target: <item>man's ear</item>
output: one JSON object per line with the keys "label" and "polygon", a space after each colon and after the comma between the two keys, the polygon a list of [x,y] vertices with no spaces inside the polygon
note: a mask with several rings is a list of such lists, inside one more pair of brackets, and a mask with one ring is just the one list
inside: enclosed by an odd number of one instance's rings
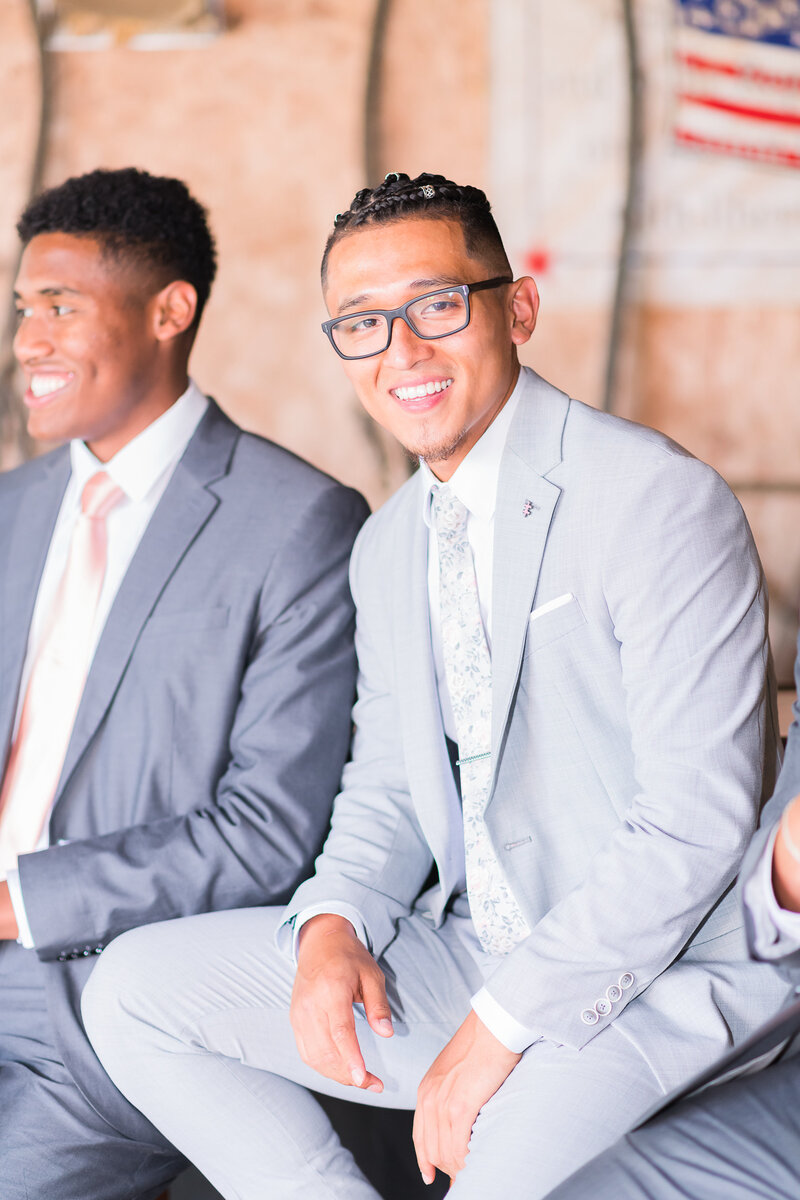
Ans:
{"label": "man's ear", "polygon": [[154,332],[157,340],[167,341],[185,332],[193,323],[197,309],[197,292],[193,285],[186,281],[179,280],[166,285],[153,299],[152,304],[154,316]]}
{"label": "man's ear", "polygon": [[513,282],[510,301],[512,315],[511,338],[514,345],[523,345],[529,340],[533,333],[536,323],[539,307],[539,293],[533,278],[527,276]]}

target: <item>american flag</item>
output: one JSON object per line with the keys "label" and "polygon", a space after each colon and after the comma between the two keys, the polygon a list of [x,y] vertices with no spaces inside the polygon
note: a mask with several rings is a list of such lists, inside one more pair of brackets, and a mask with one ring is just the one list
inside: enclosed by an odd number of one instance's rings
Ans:
{"label": "american flag", "polygon": [[677,18],[674,135],[679,144],[800,169],[800,0],[674,0]]}

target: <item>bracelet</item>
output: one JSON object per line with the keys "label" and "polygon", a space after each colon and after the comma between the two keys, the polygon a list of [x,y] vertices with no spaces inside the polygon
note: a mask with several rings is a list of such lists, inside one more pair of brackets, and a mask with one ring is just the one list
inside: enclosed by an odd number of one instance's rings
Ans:
{"label": "bracelet", "polygon": [[798,847],[791,834],[789,827],[788,815],[791,805],[787,805],[783,813],[781,820],[780,827],[785,847],[790,856],[800,865],[800,847]]}

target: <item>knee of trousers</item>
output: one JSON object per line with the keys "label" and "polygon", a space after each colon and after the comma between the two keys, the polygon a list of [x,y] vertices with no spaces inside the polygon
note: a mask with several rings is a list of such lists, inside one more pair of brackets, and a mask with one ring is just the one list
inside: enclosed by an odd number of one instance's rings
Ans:
{"label": "knee of trousers", "polygon": [[81,1003],[82,1017],[87,1034],[100,1059],[105,1061],[137,1025],[153,1023],[158,1009],[158,1024],[162,1026],[164,1017],[169,1015],[169,1005],[160,1005],[170,988],[165,954],[159,954],[157,926],[136,928],[119,936],[103,950],[82,994]]}

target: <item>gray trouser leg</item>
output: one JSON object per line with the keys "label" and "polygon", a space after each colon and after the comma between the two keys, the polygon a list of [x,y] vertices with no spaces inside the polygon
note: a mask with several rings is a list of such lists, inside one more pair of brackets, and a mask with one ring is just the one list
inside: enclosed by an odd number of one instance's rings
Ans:
{"label": "gray trouser leg", "polygon": [[[375,1095],[328,1081],[301,1062],[287,1015],[295,968],[272,944],[281,911],[271,909],[216,913],[131,931],[105,951],[84,994],[84,1014],[93,1043],[116,1085],[205,1173],[227,1200],[376,1200],[376,1194],[340,1143],[308,1087],[359,1103],[413,1109],[420,1079],[469,1011],[469,999],[482,983],[480,971],[449,923],[437,931],[417,915],[399,923],[398,935],[381,960],[396,1031],[390,1040],[374,1036],[363,1018],[357,1016],[357,1029],[368,1068],[384,1081],[384,1093]],[[481,1200],[509,1196],[541,1197],[585,1160],[607,1147],[659,1098],[663,1091],[647,1063],[627,1038],[610,1028],[581,1052],[546,1042],[533,1045],[476,1121],[467,1162],[452,1191],[453,1200]]]}
{"label": "gray trouser leg", "polygon": [[56,1047],[46,1003],[43,968],[33,952],[10,942],[0,944],[0,1195],[3,1200],[145,1200],[158,1194],[184,1164],[180,1156],[162,1144],[143,1144],[125,1136],[102,1118],[77,1088]]}
{"label": "gray trouser leg", "polygon": [[[424,1025],[416,1019],[429,1011],[424,994],[416,1004],[400,996],[387,965],[387,989],[396,1019],[396,1035],[388,1041],[373,1036],[363,1017],[356,1020],[368,1066],[384,1080],[385,1091],[381,1097],[328,1081],[301,1062],[287,1015],[295,968],[274,946],[274,933],[283,913],[278,909],[255,909],[211,914],[132,931],[116,941],[104,953],[85,992],[83,1009],[88,1031],[108,1072],[120,1088],[200,1169],[225,1197],[252,1200],[287,1200],[291,1197],[354,1200],[377,1200],[377,1195],[340,1143],[320,1105],[309,1092],[312,1087],[343,1099],[398,1108],[414,1108],[418,1080],[467,1011],[469,992],[444,947],[432,975],[439,979],[443,968],[453,981],[452,995]],[[416,1054],[409,1054],[409,1022],[420,1035],[414,1039]],[[446,1010],[455,1002],[459,1016]]]}
{"label": "gray trouser leg", "polygon": [[800,1194],[800,1058],[789,1058],[755,1075],[743,1077],[708,1090],[628,1135],[554,1191],[548,1200],[796,1200]]}

